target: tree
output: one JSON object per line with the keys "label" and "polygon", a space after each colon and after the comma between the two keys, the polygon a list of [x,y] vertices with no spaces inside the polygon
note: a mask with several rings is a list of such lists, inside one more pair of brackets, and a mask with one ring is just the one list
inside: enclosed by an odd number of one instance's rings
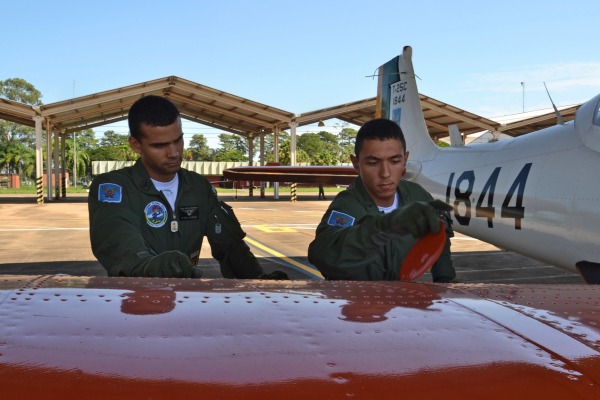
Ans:
{"label": "tree", "polygon": [[248,161],[248,158],[240,151],[236,149],[227,150],[222,148],[216,150],[214,157],[214,161]]}
{"label": "tree", "polygon": [[311,165],[336,165],[339,159],[339,153],[340,151],[338,143],[337,136],[327,131],[321,131],[317,133],[305,133],[299,136],[297,142],[298,148],[303,150],[307,155],[308,153]]}
{"label": "tree", "polygon": [[[65,147],[66,158],[65,163],[71,177],[74,177],[73,166],[73,156],[75,151],[77,160],[76,165],[78,176],[91,175],[91,160],[90,153],[94,147],[94,143],[98,143],[97,142],[93,135],[92,129],[76,133],[76,147],[74,150],[73,141],[73,135],[66,136]],[[90,131],[91,133],[91,139],[90,136]]]}
{"label": "tree", "polygon": [[215,151],[208,146],[207,140],[203,134],[194,134],[188,146],[188,150],[190,151],[190,160],[203,161],[211,161],[214,157]]}
{"label": "tree", "polygon": [[[291,141],[287,140],[280,143],[279,152],[279,163],[282,165],[291,165]],[[310,162],[310,158],[308,154],[302,149],[297,147],[296,152],[296,163],[306,163]]]}
{"label": "tree", "polygon": [[[91,129],[87,129],[82,131],[76,132],[75,135],[77,142],[77,151],[82,150],[89,150],[98,147],[98,141],[95,137],[95,132]],[[72,137],[74,134],[69,135]]]}
{"label": "tree", "polygon": [[[8,145],[3,152],[4,168],[22,173],[32,177],[35,169],[35,129],[6,121],[0,121],[0,138],[4,139]],[[0,96],[29,105],[36,106],[41,104],[42,95],[33,85],[20,78],[15,78],[0,81]],[[97,141],[94,136],[93,130],[90,129],[77,133],[77,169],[91,174],[91,164],[89,151],[97,146]],[[73,140],[72,135],[68,135],[65,145],[66,155],[65,165],[72,174],[73,164]],[[18,165],[14,164],[16,156]],[[45,152],[41,153],[45,156]]]}
{"label": "tree", "polygon": [[338,141],[340,149],[340,157],[339,161],[343,163],[347,163],[350,159],[350,155],[354,154],[354,146],[357,134],[356,129],[344,127],[346,128],[341,129],[338,135]]}
{"label": "tree", "polygon": [[215,161],[248,161],[248,143],[246,139],[239,135],[222,133],[219,136],[220,148],[215,151],[214,158]]}
{"label": "tree", "polygon": [[31,105],[41,105],[42,94],[34,86],[25,80],[20,78],[12,78],[0,82],[0,93],[3,97],[13,101],[15,101]]}
{"label": "tree", "polygon": [[[265,136],[265,162],[274,162],[275,159],[274,154],[275,145],[274,134]],[[284,131],[279,133],[279,162],[283,164],[282,159],[286,157],[282,149],[282,145],[290,140],[290,134],[286,131]],[[289,143],[287,147],[289,153],[289,145]],[[289,155],[288,153],[287,158],[289,161]]]}
{"label": "tree", "polygon": [[[42,95],[33,85],[20,78],[12,78],[0,82],[0,97],[34,106],[40,105]],[[8,121],[0,120],[0,139],[4,140],[8,142],[12,141],[16,141],[21,143],[32,149],[35,149],[35,129]]]}
{"label": "tree", "polygon": [[91,160],[98,161],[132,161],[137,159],[139,157],[130,147],[127,134],[118,134],[111,130],[107,130],[101,139],[98,147],[88,151]]}
{"label": "tree", "polygon": [[21,143],[15,142],[2,142],[0,145],[0,170],[3,170],[10,174],[14,173],[24,175],[32,179],[35,166],[35,151],[32,149]]}
{"label": "tree", "polygon": [[248,148],[247,140],[240,135],[221,133],[219,136],[220,147],[226,151],[233,150],[238,150],[243,154],[247,154]]}

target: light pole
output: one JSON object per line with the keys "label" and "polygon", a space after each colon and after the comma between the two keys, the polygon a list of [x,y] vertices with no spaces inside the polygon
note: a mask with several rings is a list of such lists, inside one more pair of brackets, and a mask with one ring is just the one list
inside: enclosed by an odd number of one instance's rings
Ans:
{"label": "light pole", "polygon": [[525,82],[521,82],[522,90],[522,111],[524,114],[525,110]]}

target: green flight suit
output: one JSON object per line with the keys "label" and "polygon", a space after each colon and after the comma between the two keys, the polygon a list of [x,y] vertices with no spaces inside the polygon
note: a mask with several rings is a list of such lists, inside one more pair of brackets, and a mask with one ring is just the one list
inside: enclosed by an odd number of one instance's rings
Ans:
{"label": "green flight suit", "polygon": [[[360,176],[352,186],[337,195],[330,205],[317,228],[315,238],[309,246],[308,255],[309,261],[318,268],[326,279],[339,280],[398,280],[400,267],[409,250],[417,240],[411,235],[399,235],[394,233],[377,231],[374,220],[384,216],[367,192]],[[446,223],[447,241],[443,251],[431,270],[433,280],[446,282],[455,278],[455,272],[451,261],[450,238],[453,234],[449,216],[441,216]],[[430,201],[433,197],[418,184],[403,180],[398,187],[399,207],[405,206],[416,201]]]}
{"label": "green flight suit", "polygon": [[140,160],[133,166],[102,174],[93,179],[88,200],[91,246],[95,256],[107,271],[109,276],[131,276],[133,268],[146,258],[171,250],[177,250],[188,256],[193,264],[197,264],[204,235],[208,238],[213,257],[220,262],[222,276],[229,278],[256,278],[264,272],[243,239],[245,235],[230,206],[218,200],[215,190],[206,178],[196,173],[183,169],[179,171],[179,184],[174,211],[164,196],[155,187]]}

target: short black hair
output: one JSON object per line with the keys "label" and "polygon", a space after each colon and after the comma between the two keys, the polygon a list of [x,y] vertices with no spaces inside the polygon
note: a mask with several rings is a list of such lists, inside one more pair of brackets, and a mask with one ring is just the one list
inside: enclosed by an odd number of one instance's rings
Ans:
{"label": "short black hair", "polygon": [[130,108],[128,116],[128,120],[130,135],[136,139],[141,140],[142,133],[140,127],[143,124],[154,126],[167,126],[173,124],[180,115],[178,109],[171,101],[164,97],[153,95],[148,95],[137,100]]}
{"label": "short black hair", "polygon": [[358,157],[359,153],[363,146],[363,142],[366,140],[380,140],[395,139],[400,140],[405,152],[406,150],[406,141],[401,128],[397,123],[391,120],[383,118],[376,118],[365,123],[359,130],[356,137],[354,150],[357,157]]}

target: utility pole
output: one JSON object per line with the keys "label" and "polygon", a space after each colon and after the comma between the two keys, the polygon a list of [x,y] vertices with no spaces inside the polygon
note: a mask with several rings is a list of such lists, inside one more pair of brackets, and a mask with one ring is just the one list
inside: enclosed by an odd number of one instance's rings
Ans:
{"label": "utility pole", "polygon": [[521,82],[522,90],[522,111],[524,114],[525,110],[525,82]]}

